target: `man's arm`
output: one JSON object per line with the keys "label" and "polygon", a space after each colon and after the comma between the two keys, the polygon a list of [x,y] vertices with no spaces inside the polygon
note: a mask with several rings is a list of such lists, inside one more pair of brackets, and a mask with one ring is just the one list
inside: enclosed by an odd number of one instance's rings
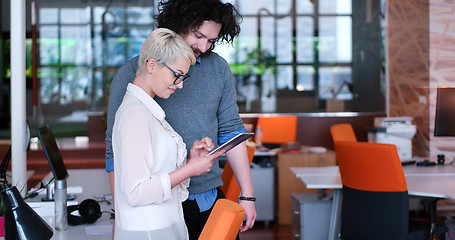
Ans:
{"label": "man's arm", "polygon": [[[250,168],[246,146],[245,141],[237,146],[226,153],[227,159],[232,169],[241,190],[241,195],[247,197],[254,197],[254,192],[253,188]],[[255,205],[253,201],[240,200],[239,204],[244,208],[246,217],[246,222],[241,226],[240,231],[243,232],[253,227],[257,214],[255,209]]]}
{"label": "man's arm", "polygon": [[[239,131],[244,132],[243,122],[238,114],[238,110],[235,84],[235,80],[226,61],[223,59],[226,68],[222,71],[226,80],[217,114],[219,122],[218,136],[218,140],[220,144],[236,135]],[[225,153],[227,158],[227,159],[232,169],[240,188],[242,196],[249,197],[253,197],[254,193],[251,176],[250,166],[245,142]],[[254,202],[252,201],[241,200],[239,204],[244,208],[246,217],[246,222],[241,226],[240,231],[243,232],[253,227],[257,215]],[[239,126],[243,128],[239,130]]]}

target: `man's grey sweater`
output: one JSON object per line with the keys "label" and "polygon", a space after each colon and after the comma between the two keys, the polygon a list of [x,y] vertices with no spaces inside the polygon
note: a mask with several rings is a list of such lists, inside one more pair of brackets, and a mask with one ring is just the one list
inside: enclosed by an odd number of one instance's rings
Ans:
{"label": "man's grey sweater", "polygon": [[[192,76],[183,82],[183,89],[179,89],[167,99],[162,99],[155,96],[155,99],[165,111],[167,120],[177,133],[181,135],[188,149],[188,155],[194,141],[207,137],[211,138],[217,147],[217,136],[221,134],[225,134],[243,129],[243,123],[238,113],[238,107],[236,101],[235,81],[227,63],[224,59],[214,52],[206,56],[202,56],[199,64],[191,66],[188,73]],[[136,74],[138,57],[136,56],[121,67],[116,74],[111,84],[110,94],[108,108],[106,139],[106,159],[113,157],[111,140],[115,114],[123,99],[126,90],[127,84],[133,81]],[[213,164],[210,172],[204,175],[191,177],[189,190],[190,194],[202,193],[222,185],[221,176],[222,170],[219,166],[218,159]]]}

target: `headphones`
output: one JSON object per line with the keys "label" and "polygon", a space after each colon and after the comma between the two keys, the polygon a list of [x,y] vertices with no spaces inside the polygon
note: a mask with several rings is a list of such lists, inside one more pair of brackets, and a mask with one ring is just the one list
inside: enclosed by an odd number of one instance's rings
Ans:
{"label": "headphones", "polygon": [[[67,214],[67,216],[68,224],[73,225],[79,225],[87,223],[91,224],[97,221],[101,216],[102,215],[100,206],[98,202],[92,199],[87,199],[83,201],[78,205],[72,205],[67,207],[68,216]],[[71,212],[78,210],[80,215],[81,216],[72,215]]]}

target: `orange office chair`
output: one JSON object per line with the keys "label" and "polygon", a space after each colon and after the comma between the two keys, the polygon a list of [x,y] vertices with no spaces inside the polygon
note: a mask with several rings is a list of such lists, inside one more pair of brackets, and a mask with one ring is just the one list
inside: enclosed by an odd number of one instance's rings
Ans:
{"label": "orange office chair", "polygon": [[237,203],[227,199],[220,199],[217,200],[211,213],[203,229],[201,234],[198,239],[201,240],[231,240],[235,239],[239,231],[241,225],[243,221],[245,212],[243,208]]}
{"label": "orange office chair", "polygon": [[297,116],[258,116],[257,126],[261,127],[262,138],[261,139],[262,143],[269,143],[274,144],[287,143],[296,141],[297,129]]}
{"label": "orange office chair", "polygon": [[[335,141],[335,147],[343,188],[341,210],[341,228],[340,233],[341,239],[368,239],[372,240],[395,239],[426,239],[430,239],[430,224],[423,222],[409,222],[409,205],[406,181],[396,147],[396,145],[365,142]],[[443,234],[447,229],[441,225],[436,231],[436,235]]]}
{"label": "orange office chair", "polygon": [[[226,163],[223,170],[222,177],[223,185],[221,188],[226,197],[226,199],[228,199],[232,201],[237,202],[240,194],[240,188],[231,168],[228,162],[226,162]],[[255,148],[248,146],[247,147],[248,157],[250,166],[254,156]]]}
{"label": "orange office chair", "polygon": [[351,124],[349,123],[338,123],[340,124],[335,124],[330,127],[330,131],[332,136],[333,141],[357,141],[357,139],[355,135],[355,133]]}

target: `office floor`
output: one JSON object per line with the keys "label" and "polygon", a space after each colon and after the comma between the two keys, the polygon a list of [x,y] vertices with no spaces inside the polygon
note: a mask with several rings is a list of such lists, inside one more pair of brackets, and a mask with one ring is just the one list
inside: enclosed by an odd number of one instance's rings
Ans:
{"label": "office floor", "polygon": [[292,239],[292,232],[291,225],[279,225],[276,223],[269,223],[269,225],[266,225],[262,222],[256,222],[254,227],[246,232],[240,234],[240,240],[288,240]]}

